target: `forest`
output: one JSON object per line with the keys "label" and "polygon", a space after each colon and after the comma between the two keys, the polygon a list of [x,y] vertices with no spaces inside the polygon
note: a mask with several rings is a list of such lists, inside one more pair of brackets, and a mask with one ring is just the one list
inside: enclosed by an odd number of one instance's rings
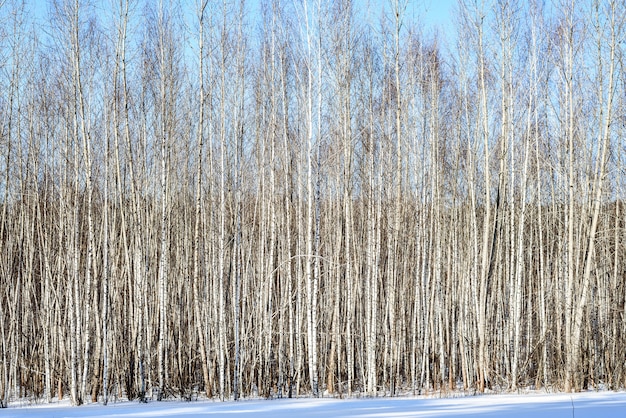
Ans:
{"label": "forest", "polygon": [[48,0],[44,6],[23,0],[3,0],[0,15],[0,406],[22,398],[45,402],[68,396],[72,404],[118,400],[323,396],[340,397],[546,389],[560,391],[626,388],[626,139],[626,3],[622,0],[459,0],[453,10],[453,34],[427,28],[410,0],[234,0]]}

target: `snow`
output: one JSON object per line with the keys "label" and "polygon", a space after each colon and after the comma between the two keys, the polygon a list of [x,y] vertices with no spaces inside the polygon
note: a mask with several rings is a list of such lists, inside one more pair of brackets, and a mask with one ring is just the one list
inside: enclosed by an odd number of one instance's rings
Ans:
{"label": "snow", "polygon": [[287,417],[306,418],[310,417],[365,418],[455,417],[521,417],[544,418],[626,417],[626,392],[586,392],[573,394],[482,395],[451,398],[411,398],[327,399],[309,399],[247,400],[235,402],[199,401],[188,402],[180,401],[151,402],[144,404],[133,402],[117,402],[104,406],[96,404],[72,407],[65,401],[56,404],[24,405],[10,405],[9,409],[0,410],[0,417],[39,417],[62,418],[69,417],[130,418],[155,417],[253,417],[257,418],[272,417],[280,418]]}

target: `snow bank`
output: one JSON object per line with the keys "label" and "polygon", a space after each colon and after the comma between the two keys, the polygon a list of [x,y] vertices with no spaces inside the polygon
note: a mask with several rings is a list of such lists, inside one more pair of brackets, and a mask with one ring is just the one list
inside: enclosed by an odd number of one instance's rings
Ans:
{"label": "snow bank", "polygon": [[96,404],[72,407],[65,402],[49,405],[23,406],[12,406],[0,411],[1,417],[41,417],[62,418],[69,417],[130,418],[155,417],[232,417],[279,418],[288,417],[305,418],[309,417],[366,418],[454,417],[494,417],[571,418],[626,417],[626,392],[588,392],[573,394],[480,395],[457,398],[428,399],[424,398],[386,398],[341,400],[337,399],[309,399],[249,400],[237,402],[222,402],[204,401],[188,402],[176,401],[152,402],[145,404],[130,402],[109,403],[108,407]]}

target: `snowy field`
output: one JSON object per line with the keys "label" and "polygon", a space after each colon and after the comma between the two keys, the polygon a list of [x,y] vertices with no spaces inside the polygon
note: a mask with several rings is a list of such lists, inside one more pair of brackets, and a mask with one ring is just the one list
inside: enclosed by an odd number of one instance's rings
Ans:
{"label": "snowy field", "polygon": [[191,402],[171,401],[142,404],[131,402],[110,403],[107,407],[97,404],[72,407],[66,402],[49,405],[10,405],[9,409],[0,410],[0,417],[47,417],[52,418],[75,417],[123,418],[166,417],[274,417],[291,417],[302,418],[313,417],[338,418],[359,417],[382,418],[437,417],[522,417],[543,418],[626,417],[626,392],[589,392],[574,394],[488,395],[453,398],[387,398],[342,400],[334,399],[250,400],[236,402],[225,402],[199,401]]}

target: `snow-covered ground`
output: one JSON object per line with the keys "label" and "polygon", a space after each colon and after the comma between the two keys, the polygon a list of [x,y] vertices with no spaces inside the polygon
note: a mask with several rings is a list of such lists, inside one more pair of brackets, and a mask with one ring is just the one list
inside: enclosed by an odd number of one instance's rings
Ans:
{"label": "snow-covered ground", "polygon": [[522,417],[543,418],[626,417],[626,392],[588,392],[575,394],[486,395],[451,398],[386,398],[341,400],[335,399],[250,400],[234,402],[197,401],[193,402],[171,401],[142,404],[131,402],[110,403],[107,407],[97,404],[72,407],[65,402],[49,405],[12,406],[0,411],[0,417],[48,417],[53,418],[76,417],[125,418],[164,417],[253,417],[258,418],[273,417],[294,417],[298,418],[317,417],[331,418],[336,417],[402,418],[417,417]]}

